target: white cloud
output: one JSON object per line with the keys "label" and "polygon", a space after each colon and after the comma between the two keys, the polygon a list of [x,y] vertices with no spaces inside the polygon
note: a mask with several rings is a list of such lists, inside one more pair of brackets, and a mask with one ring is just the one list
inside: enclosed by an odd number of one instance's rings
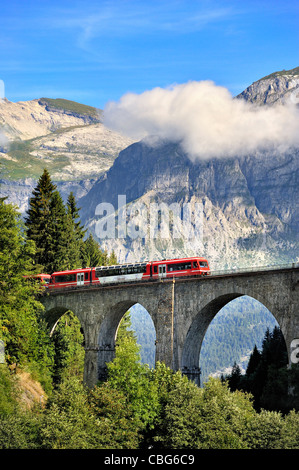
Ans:
{"label": "white cloud", "polygon": [[299,117],[299,109],[292,105],[262,106],[258,107],[241,100],[234,99],[227,89],[216,85],[210,81],[192,82],[176,85],[164,89],[156,88],[141,94],[127,93],[117,102],[108,102],[104,110],[104,122],[106,126],[137,140],[153,135],[173,141],[180,141],[191,158],[204,158],[243,155],[262,150],[285,150],[290,147],[299,145],[299,135],[298,131]]}

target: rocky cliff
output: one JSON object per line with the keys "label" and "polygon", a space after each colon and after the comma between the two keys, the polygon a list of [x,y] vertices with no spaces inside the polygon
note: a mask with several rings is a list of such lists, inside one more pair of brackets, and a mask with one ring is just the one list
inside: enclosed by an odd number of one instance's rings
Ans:
{"label": "rocky cliff", "polygon": [[[121,262],[182,256],[203,255],[209,258],[214,269],[221,269],[292,262],[298,255],[298,197],[299,177],[298,160],[299,152],[281,155],[268,155],[262,154],[240,158],[216,159],[192,162],[178,144],[162,143],[154,148],[141,141],[122,151],[106,175],[95,183],[87,195],[80,200],[85,223],[95,235],[100,235],[99,239],[102,245],[110,251],[115,250]],[[153,238],[150,234],[150,208],[153,203],[165,203],[168,207],[175,202],[181,208],[187,203],[196,216],[195,205],[203,210],[197,214],[198,220],[191,219],[194,237],[184,233],[179,237],[168,236],[168,228],[162,225]],[[102,224],[98,206],[102,203],[109,203],[115,210],[115,238],[101,239],[105,234],[105,226],[101,233]],[[126,239],[118,237],[118,195],[125,195],[127,206],[127,217],[126,221],[127,235]],[[128,230],[134,221],[137,230],[138,226],[147,232],[145,237],[133,237],[128,235]],[[145,210],[143,214],[136,215],[132,208],[137,207],[137,202]],[[173,226],[177,222],[169,220]]]}
{"label": "rocky cliff", "polygon": [[271,105],[279,103],[289,103],[287,102],[299,103],[299,67],[298,67],[288,71],[282,70],[284,71],[275,72],[255,82],[240,94],[236,97],[259,105]]}
{"label": "rocky cliff", "polygon": [[64,196],[71,187],[78,199],[84,195],[99,176],[110,168],[119,151],[131,144],[132,140],[113,131],[104,126],[101,121],[101,111],[94,108],[67,100],[44,98],[30,101],[13,103],[5,99],[0,102],[0,159],[1,167],[0,196],[8,196],[8,200],[17,204],[22,212],[26,211],[28,198],[36,184],[37,180],[46,166],[54,180]]}

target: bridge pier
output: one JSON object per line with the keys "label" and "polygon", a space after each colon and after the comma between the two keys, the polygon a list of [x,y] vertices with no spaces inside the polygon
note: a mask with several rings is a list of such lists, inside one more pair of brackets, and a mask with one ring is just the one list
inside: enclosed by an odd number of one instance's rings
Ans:
{"label": "bridge pier", "polygon": [[84,373],[83,380],[86,385],[91,388],[96,384],[99,379],[98,378],[98,366],[97,368],[98,360],[98,354],[99,348],[97,347],[90,347],[86,346],[85,349],[84,369]]}
{"label": "bridge pier", "polygon": [[200,376],[201,372],[199,367],[195,366],[187,368],[185,365],[182,369],[182,374],[188,377],[189,380],[194,382],[199,388],[200,385]]}

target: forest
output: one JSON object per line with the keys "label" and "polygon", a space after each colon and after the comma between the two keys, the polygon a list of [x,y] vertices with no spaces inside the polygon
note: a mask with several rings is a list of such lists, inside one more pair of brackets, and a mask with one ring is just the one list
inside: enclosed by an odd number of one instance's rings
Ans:
{"label": "forest", "polygon": [[[288,369],[285,344],[278,325],[266,330],[260,346],[252,349],[244,372],[237,363],[232,364],[231,372],[220,377],[207,377],[200,388],[179,372],[174,372],[162,363],[148,364],[141,357],[141,347],[133,327],[130,312],[125,313],[118,331],[115,360],[108,364],[108,379],[89,390],[83,383],[84,351],[84,339],[78,319],[70,311],[60,318],[52,337],[43,318],[43,307],[39,299],[44,288],[34,277],[36,273],[95,265],[116,263],[115,254],[103,252],[92,236],[88,236],[80,222],[79,210],[72,192],[65,205],[51,178],[46,169],[41,176],[30,200],[27,215],[23,221],[16,207],[0,199],[0,347],[0,449],[225,449],[299,449],[299,370],[295,365]],[[24,390],[24,376],[39,389],[38,400],[29,399]],[[254,311],[251,322],[258,322]],[[230,321],[223,314],[223,322]]]}

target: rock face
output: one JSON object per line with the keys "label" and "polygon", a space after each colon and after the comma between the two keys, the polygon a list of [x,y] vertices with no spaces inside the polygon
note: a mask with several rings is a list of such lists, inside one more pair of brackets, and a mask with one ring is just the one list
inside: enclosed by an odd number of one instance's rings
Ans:
{"label": "rock face", "polygon": [[[182,256],[203,255],[208,257],[214,269],[220,269],[292,262],[298,251],[298,237],[299,221],[298,216],[299,184],[298,151],[287,155],[259,155],[238,158],[192,162],[178,144],[162,143],[154,148],[141,141],[122,151],[106,175],[95,183],[91,190],[78,202],[82,210],[83,219],[91,231],[96,235],[100,234],[99,241],[108,251],[115,250],[121,262]],[[193,220],[193,236],[189,238],[189,234],[183,234],[179,237],[168,236],[167,227],[162,225],[153,238],[149,236],[151,222],[149,217],[151,204],[163,202],[168,207],[175,202],[181,208],[187,203],[195,215],[195,205],[201,209],[197,214],[198,218],[197,222]],[[108,202],[115,210],[115,227],[118,228],[118,195],[124,195],[127,203],[127,238],[119,238],[116,230],[114,238],[101,239],[105,232],[100,230],[102,225],[97,206]],[[146,237],[134,237],[128,235],[134,220],[138,228],[146,229]],[[145,212],[142,217],[136,216],[132,209],[137,203],[144,204]]]}
{"label": "rock face", "polygon": [[82,197],[93,181],[110,168],[120,151],[132,143],[132,140],[108,129],[101,122],[101,112],[94,108],[65,100],[54,100],[43,98],[43,99],[14,103],[5,99],[0,102],[0,152],[1,174],[0,196],[8,196],[9,201],[17,204],[22,212],[26,210],[29,197],[45,167],[49,170],[52,178],[57,183],[63,194],[71,186],[77,198]]}
{"label": "rock face", "polygon": [[55,132],[57,130],[73,126],[80,126],[88,124],[92,122],[100,122],[100,114],[96,120],[96,116],[81,115],[77,113],[72,113],[66,109],[65,111],[61,108],[48,107],[45,101],[41,100],[36,100],[20,102],[15,103],[5,99],[0,102],[0,124],[2,133],[7,137],[8,141],[23,140],[31,139]]}
{"label": "rock face", "polygon": [[299,103],[299,67],[287,71],[276,72],[255,82],[243,91],[237,98],[244,99],[252,103],[260,105],[272,105],[276,103],[281,103],[285,104],[289,102]]}

